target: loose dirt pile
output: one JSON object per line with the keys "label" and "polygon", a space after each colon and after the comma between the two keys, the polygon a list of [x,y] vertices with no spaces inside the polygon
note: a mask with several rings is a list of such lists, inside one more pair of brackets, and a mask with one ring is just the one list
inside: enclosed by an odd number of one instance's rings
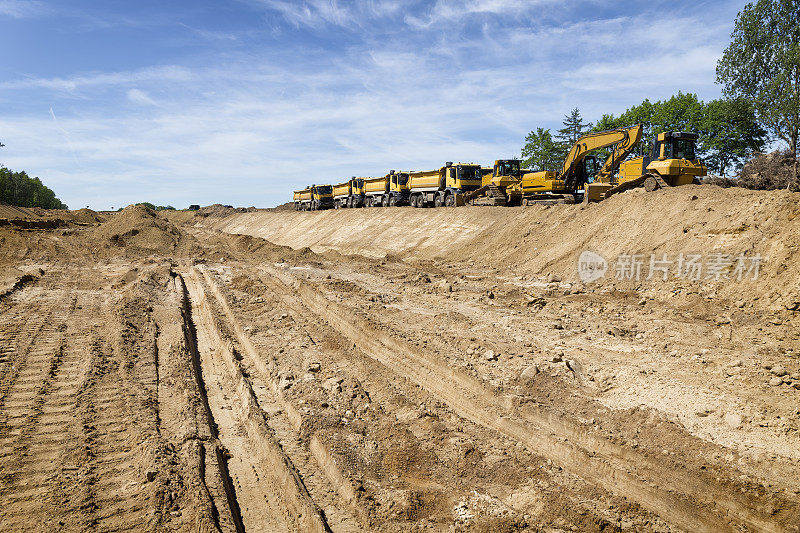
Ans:
{"label": "loose dirt pile", "polygon": [[115,247],[124,249],[126,253],[132,254],[157,252],[163,254],[175,253],[179,254],[184,253],[186,248],[191,248],[194,244],[192,238],[187,236],[168,220],[157,216],[156,212],[143,205],[132,205],[125,208],[118,214],[111,217],[104,223],[92,230],[90,239],[94,241],[99,252]]}

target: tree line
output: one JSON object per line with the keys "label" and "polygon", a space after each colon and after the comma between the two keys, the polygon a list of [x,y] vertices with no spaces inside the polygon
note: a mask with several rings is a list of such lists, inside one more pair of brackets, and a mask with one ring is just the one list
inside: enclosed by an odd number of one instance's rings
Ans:
{"label": "tree line", "polygon": [[[703,103],[696,94],[679,92],[668,99],[652,102],[648,99],[629,108],[622,115],[605,114],[594,124],[584,122],[577,107],[564,117],[563,126],[554,133],[545,128],[536,128],[526,136],[522,150],[523,165],[536,170],[558,170],[572,145],[584,133],[631,126],[640,122],[643,126],[643,140],[634,150],[634,155],[643,155],[656,134],[663,131],[690,131],[698,134],[697,152],[712,173],[724,176],[737,173],[747,161],[763,151],[774,141],[782,141],[788,149],[783,154],[794,161],[795,182],[798,182],[798,140],[800,136],[800,0],[760,0],[747,4],[737,16],[730,42],[716,66],[717,82],[723,86],[723,98]],[[609,152],[601,150],[601,158]]]}
{"label": "tree line", "polygon": [[43,184],[38,177],[30,178],[25,171],[15,172],[0,166],[0,202],[21,207],[38,207],[48,209],[65,209],[69,208],[57,198],[54,192]]}

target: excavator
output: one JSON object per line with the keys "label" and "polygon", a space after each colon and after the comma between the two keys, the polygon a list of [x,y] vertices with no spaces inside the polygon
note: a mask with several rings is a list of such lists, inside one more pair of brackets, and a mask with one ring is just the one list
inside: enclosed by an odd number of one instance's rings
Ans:
{"label": "excavator", "polygon": [[[610,181],[621,164],[640,140],[642,133],[642,126],[638,124],[634,126],[590,133],[582,137],[574,144],[564,162],[560,171],[542,171],[523,174],[519,185],[521,189],[524,205],[539,203],[573,203],[581,199],[580,191],[588,183],[600,180]],[[590,152],[613,146],[611,153],[601,167],[596,156]]]}
{"label": "excavator", "polygon": [[[590,133],[580,138],[573,146],[559,171],[524,172],[520,166],[520,161],[516,159],[496,160],[492,169],[485,168],[481,187],[464,195],[465,202],[504,206],[525,205],[540,203],[574,203],[581,198],[580,190],[588,183],[599,177],[608,181],[641,138],[642,128],[640,124],[630,127]],[[611,155],[601,167],[591,152],[614,145]]]}
{"label": "excavator", "polygon": [[584,201],[600,201],[612,195],[641,185],[649,192],[662,188],[698,183],[699,178],[707,174],[707,167],[696,157],[695,148],[698,135],[693,133],[669,131],[657,134],[652,145],[650,154],[622,162],[624,158],[619,158],[616,163],[619,168],[619,173],[616,177],[614,172],[604,174],[598,173],[593,182],[586,185]]}

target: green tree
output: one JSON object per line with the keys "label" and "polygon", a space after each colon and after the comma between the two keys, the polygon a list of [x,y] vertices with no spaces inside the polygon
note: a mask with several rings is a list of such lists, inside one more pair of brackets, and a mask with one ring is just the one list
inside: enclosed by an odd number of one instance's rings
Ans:
{"label": "green tree", "polygon": [[752,103],[745,98],[712,100],[705,105],[703,120],[699,132],[700,136],[698,150],[702,155],[710,171],[725,177],[731,168],[739,168],[756,153],[763,151],[767,138],[767,133],[758,123]]}
{"label": "green tree", "polygon": [[800,131],[800,0],[759,0],[754,3],[748,3],[737,16],[730,43],[717,65],[717,82],[723,84],[725,96],[746,98],[753,102],[756,115],[771,134],[787,143],[790,151],[797,160]]}
{"label": "green tree", "polygon": [[537,128],[536,131],[532,131],[525,137],[525,144],[521,150],[522,166],[538,171],[549,170],[554,170],[560,166],[564,157],[563,151],[559,144],[554,141],[549,129]]}
{"label": "green tree", "polygon": [[564,146],[564,151],[565,155],[583,134],[592,129],[592,123],[584,123],[579,109],[576,107],[567,115],[565,115],[562,123],[564,127],[557,131],[556,139]]}
{"label": "green tree", "polygon": [[23,207],[39,207],[49,209],[66,209],[67,207],[57,198],[52,190],[42,184],[39,178],[31,178],[24,172],[14,172],[4,167],[0,167],[0,202]]}

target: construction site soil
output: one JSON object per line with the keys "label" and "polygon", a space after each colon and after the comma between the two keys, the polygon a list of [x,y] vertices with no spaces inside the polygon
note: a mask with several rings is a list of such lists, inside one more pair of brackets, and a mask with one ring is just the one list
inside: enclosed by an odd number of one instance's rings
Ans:
{"label": "construction site soil", "polygon": [[380,208],[308,212],[222,208],[157,213],[134,205],[118,213],[20,211],[0,205],[0,210],[0,308],[0,531],[800,531],[800,255],[800,193],[761,192],[704,185],[618,195],[600,204],[516,207]]}

